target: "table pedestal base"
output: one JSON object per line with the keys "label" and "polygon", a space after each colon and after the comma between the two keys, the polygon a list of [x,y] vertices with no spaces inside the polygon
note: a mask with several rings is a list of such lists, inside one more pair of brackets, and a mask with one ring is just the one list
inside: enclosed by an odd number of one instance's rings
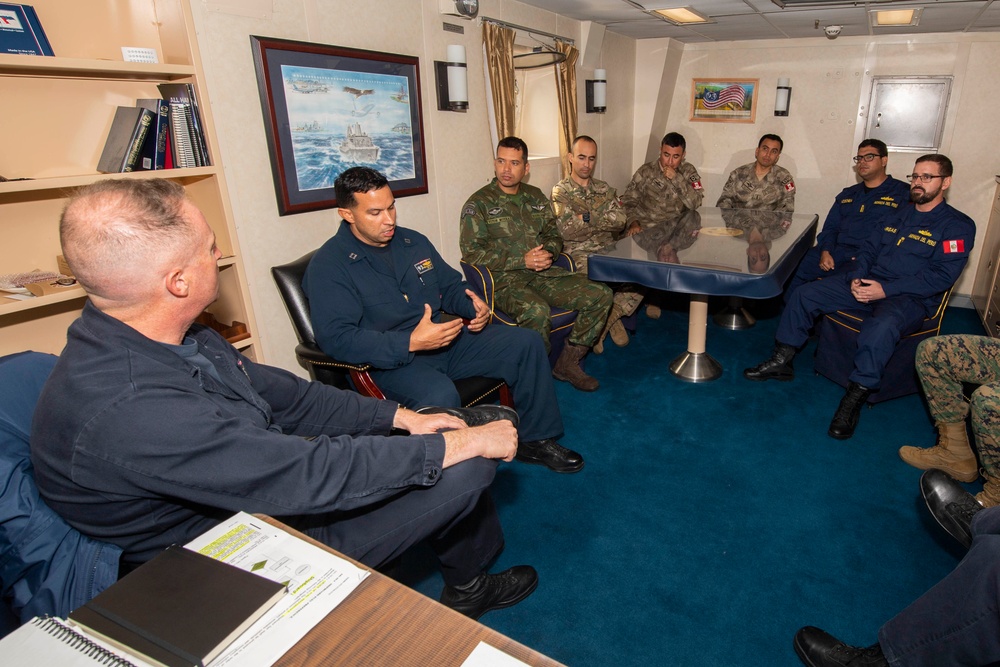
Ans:
{"label": "table pedestal base", "polygon": [[714,380],[720,377],[722,373],[722,367],[717,361],[705,352],[699,353],[685,352],[672,361],[669,367],[672,373],[681,380],[697,383]]}
{"label": "table pedestal base", "polygon": [[706,341],[708,297],[704,295],[692,294],[690,298],[689,326],[687,351],[675,359],[670,365],[671,372],[677,377],[683,380],[693,382],[700,382],[714,380],[721,376],[722,368],[718,362],[706,353]]}
{"label": "table pedestal base", "polygon": [[743,300],[739,297],[730,297],[728,305],[724,309],[713,316],[713,320],[718,326],[732,330],[742,330],[754,327],[756,320],[743,306]]}

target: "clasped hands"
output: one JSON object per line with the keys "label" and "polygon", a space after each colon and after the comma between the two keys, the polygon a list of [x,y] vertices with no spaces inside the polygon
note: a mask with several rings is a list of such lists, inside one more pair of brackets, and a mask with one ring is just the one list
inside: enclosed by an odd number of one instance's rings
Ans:
{"label": "clasped hands", "polygon": [[524,257],[526,268],[537,272],[548,269],[552,265],[553,259],[553,255],[540,244],[527,252]]}
{"label": "clasped hands", "polygon": [[867,303],[885,298],[885,293],[881,285],[877,281],[869,280],[854,279],[851,283],[851,292],[855,299],[862,303]]}
{"label": "clasped hands", "polygon": [[467,326],[470,331],[477,332],[483,329],[489,320],[490,312],[489,308],[481,298],[470,290],[466,288],[465,293],[472,301],[477,315],[466,325],[461,318],[436,324],[432,319],[433,312],[429,304],[424,303],[424,314],[416,327],[411,333],[410,338],[409,351],[414,352],[438,349],[449,344],[461,333],[463,326]]}

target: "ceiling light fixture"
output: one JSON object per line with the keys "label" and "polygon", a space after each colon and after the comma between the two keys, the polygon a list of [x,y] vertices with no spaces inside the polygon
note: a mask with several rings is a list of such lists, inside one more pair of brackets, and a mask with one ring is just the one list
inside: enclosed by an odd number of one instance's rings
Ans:
{"label": "ceiling light fixture", "polygon": [[713,23],[710,18],[698,12],[688,5],[681,7],[670,7],[662,8],[646,7],[647,13],[654,15],[676,25],[684,25],[704,23]]}
{"label": "ceiling light fixture", "polygon": [[889,10],[869,10],[869,20],[872,27],[903,26],[918,26],[923,8],[915,8],[911,9]]}

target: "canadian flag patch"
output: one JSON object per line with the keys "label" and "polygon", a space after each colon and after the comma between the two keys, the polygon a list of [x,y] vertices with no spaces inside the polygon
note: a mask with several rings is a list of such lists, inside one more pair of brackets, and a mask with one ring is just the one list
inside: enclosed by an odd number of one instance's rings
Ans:
{"label": "canadian flag patch", "polygon": [[946,240],[942,242],[944,253],[948,254],[953,253],[964,253],[964,240],[960,239],[956,240]]}
{"label": "canadian flag patch", "polygon": [[692,181],[692,185],[693,189],[698,190],[702,190],[702,184],[700,180],[694,180],[696,181]]}

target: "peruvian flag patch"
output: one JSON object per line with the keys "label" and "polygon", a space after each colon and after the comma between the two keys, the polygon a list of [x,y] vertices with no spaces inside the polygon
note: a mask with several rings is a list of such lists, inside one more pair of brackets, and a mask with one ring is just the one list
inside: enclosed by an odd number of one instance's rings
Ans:
{"label": "peruvian flag patch", "polygon": [[692,185],[693,189],[698,190],[703,190],[702,185],[700,180],[694,180],[696,181],[692,181]]}
{"label": "peruvian flag patch", "polygon": [[953,253],[964,253],[964,240],[961,239],[957,240],[946,240],[942,242],[944,253],[948,254]]}
{"label": "peruvian flag patch", "polygon": [[795,190],[795,186],[793,181],[791,180],[784,184],[785,191],[791,192]]}

